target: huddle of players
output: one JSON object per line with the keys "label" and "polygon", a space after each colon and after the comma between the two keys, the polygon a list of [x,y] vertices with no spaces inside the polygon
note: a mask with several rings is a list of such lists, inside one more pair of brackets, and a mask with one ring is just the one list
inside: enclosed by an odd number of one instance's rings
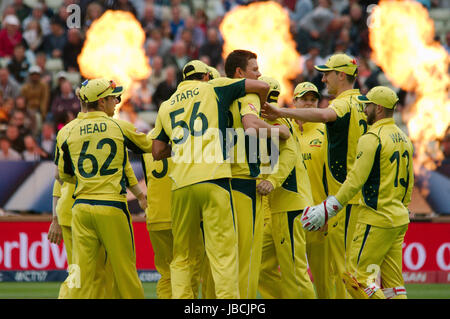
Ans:
{"label": "huddle of players", "polygon": [[[80,98],[88,107],[87,118],[83,116],[67,125],[58,135],[56,163],[63,187],[77,181],[67,193],[76,197],[71,220],[61,223],[62,208],[54,208],[58,215],[49,232],[49,239],[53,242],[57,220],[73,233],[63,232],[70,265],[68,278],[61,288],[60,298],[143,298],[143,290],[136,273],[133,234],[125,197],[127,186],[140,200],[141,207],[146,209],[147,227],[155,254],[155,267],[162,276],[157,285],[157,298],[198,298],[200,282],[203,298],[255,299],[258,289],[263,298],[397,298],[406,297],[401,271],[401,244],[409,222],[407,209],[412,189],[412,144],[395,125],[391,115],[399,98],[387,87],[375,87],[364,97],[353,86],[357,71],[356,61],[343,54],[333,55],[324,66],[317,66],[330,93],[336,96],[327,109],[317,109],[320,95],[316,87],[308,82],[300,83],[294,90],[294,109],[277,108],[280,84],[276,80],[260,74],[255,53],[236,49],[225,60],[226,77],[221,77],[216,70],[197,60],[187,63],[183,70],[183,80],[172,97],[161,105],[154,129],[146,136],[135,132],[131,124],[109,118],[108,109],[115,104],[122,89],[103,79],[85,81],[80,90]],[[126,156],[125,147],[142,154],[147,186],[147,203],[139,188]],[[269,172],[259,158],[253,161],[249,150],[256,141],[274,145],[278,151],[275,163],[269,163]],[[213,161],[206,161],[192,147],[201,144],[201,150],[218,150],[223,153]],[[231,146],[225,138],[230,127],[234,128]],[[307,260],[314,280],[315,290],[307,271]],[[380,271],[383,290],[376,281]],[[69,255],[70,234],[73,246]]]}

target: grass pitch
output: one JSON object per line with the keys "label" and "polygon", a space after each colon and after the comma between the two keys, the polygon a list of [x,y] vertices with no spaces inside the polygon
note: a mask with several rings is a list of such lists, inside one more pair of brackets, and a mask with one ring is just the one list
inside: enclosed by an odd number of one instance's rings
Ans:
{"label": "grass pitch", "polygon": [[[57,298],[61,282],[0,282],[0,299],[55,299]],[[450,284],[408,284],[406,287],[409,299],[450,299]],[[156,282],[145,282],[143,285],[146,299],[156,299]]]}

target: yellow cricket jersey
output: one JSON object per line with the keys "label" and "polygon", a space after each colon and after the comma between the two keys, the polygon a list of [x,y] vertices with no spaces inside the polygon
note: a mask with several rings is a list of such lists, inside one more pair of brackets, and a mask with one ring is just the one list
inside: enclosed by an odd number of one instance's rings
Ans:
{"label": "yellow cricket jersey", "polygon": [[[227,135],[227,146],[230,152],[232,177],[241,178],[256,178],[260,173],[257,148],[258,142],[256,137],[251,137],[245,134],[244,128],[242,122],[242,117],[248,114],[253,114],[260,118],[260,100],[258,94],[247,94],[247,95],[233,102],[228,113],[229,119],[228,127],[233,128],[232,133]],[[249,145],[253,142],[255,145]]]}
{"label": "yellow cricket jersey", "polygon": [[150,137],[167,143],[171,142],[173,167],[169,175],[173,181],[172,190],[208,180],[231,177],[231,169],[225,146],[229,107],[234,100],[245,95],[245,79],[236,79],[219,78],[208,82],[192,80],[186,80],[180,83],[175,93],[166,101],[161,104],[156,121],[154,130],[150,133]]}
{"label": "yellow cricket jersey", "polygon": [[308,122],[302,124],[302,130],[299,126],[296,121],[292,121],[294,132],[298,139],[300,144],[301,155],[306,167],[310,183],[314,205],[318,204],[327,198],[328,194],[326,175],[325,157],[327,156],[327,144],[325,123],[320,123]]}
{"label": "yellow cricket jersey", "polygon": [[144,175],[146,179],[147,189],[147,196],[148,206],[146,210],[146,220],[152,231],[153,230],[157,230],[170,229],[171,219],[171,194],[172,182],[169,176],[169,172],[172,168],[173,164],[171,158],[155,161],[151,153],[143,154]]}
{"label": "yellow cricket jersey", "polygon": [[396,227],[409,223],[409,215],[407,207],[411,200],[411,195],[414,183],[413,162],[413,147],[411,141],[395,124],[394,119],[390,118],[377,121],[366,134],[361,137],[358,143],[355,163],[346,180],[337,194],[336,197],[340,203],[345,204],[362,188],[362,198],[360,202],[367,210],[361,211],[357,221],[380,227]]}
{"label": "yellow cricket jersey", "polygon": [[[326,123],[328,147],[328,156],[326,157],[328,190],[330,194],[335,194],[347,177],[347,173],[351,170],[356,156],[356,146],[361,135],[367,132],[367,125],[366,116],[363,110],[363,105],[355,99],[361,93],[356,88],[342,93],[330,102],[330,107],[336,112],[337,116],[336,121]],[[357,193],[354,199],[350,200],[348,204],[358,204],[360,197]]]}
{"label": "yellow cricket jersey", "polygon": [[87,112],[85,117],[73,124],[68,131],[67,136],[61,145],[61,152],[62,160],[58,160],[58,169],[60,177],[63,181],[76,183],[74,197],[84,199],[96,199],[118,201],[126,201],[126,187],[132,185],[127,175],[127,165],[128,159],[127,148],[137,153],[151,152],[151,140],[142,133],[137,133],[135,128],[130,122],[110,118],[103,111]]}
{"label": "yellow cricket jersey", "polygon": [[278,119],[273,122],[268,121],[269,124],[276,125],[284,125],[289,128],[292,135],[286,140],[279,140],[279,159],[273,173],[269,175],[266,179],[271,182],[275,189],[269,195],[269,205],[272,213],[300,210],[304,209],[307,205],[312,205],[312,197],[310,184],[305,165],[301,156],[299,156],[300,152],[300,145],[294,133],[291,121],[287,119]]}

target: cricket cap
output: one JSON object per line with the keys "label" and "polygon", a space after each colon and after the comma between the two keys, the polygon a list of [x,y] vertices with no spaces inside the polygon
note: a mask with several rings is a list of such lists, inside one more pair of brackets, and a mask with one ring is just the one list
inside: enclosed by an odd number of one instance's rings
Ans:
{"label": "cricket cap", "polygon": [[377,105],[380,105],[386,108],[390,109],[394,109],[399,99],[396,93],[391,88],[384,86],[377,86],[369,90],[370,91],[365,95],[357,96],[357,100],[362,103],[373,103]]}
{"label": "cricket cap", "polygon": [[199,73],[210,73],[210,69],[207,64],[199,60],[193,60],[189,62],[183,67],[183,79],[184,79],[194,74]]}
{"label": "cricket cap", "polygon": [[278,102],[278,98],[281,92],[281,87],[279,81],[274,78],[267,76],[262,76],[257,79],[266,82],[270,86],[268,95],[267,100],[267,102],[272,103],[276,103]]}
{"label": "cricket cap", "polygon": [[210,77],[210,79],[216,79],[221,77],[221,76],[218,70],[215,68],[211,66],[208,66]]}
{"label": "cricket cap", "polygon": [[318,98],[320,98],[320,94],[317,87],[312,83],[310,82],[302,82],[297,85],[294,90],[293,98],[299,98],[306,94],[308,92],[312,92],[316,94]]}
{"label": "cricket cap", "polygon": [[333,71],[343,72],[349,75],[355,76],[357,73],[357,63],[355,59],[345,54],[340,53],[338,54],[332,55],[324,65],[320,65],[314,66],[317,70],[321,72],[325,72],[335,70]]}
{"label": "cricket cap", "polygon": [[80,91],[80,96],[84,102],[94,102],[100,99],[100,98],[104,98],[108,96],[118,96],[122,94],[124,90],[122,86],[117,86],[113,80],[108,80],[105,78],[98,78],[100,79],[85,80],[82,84]]}

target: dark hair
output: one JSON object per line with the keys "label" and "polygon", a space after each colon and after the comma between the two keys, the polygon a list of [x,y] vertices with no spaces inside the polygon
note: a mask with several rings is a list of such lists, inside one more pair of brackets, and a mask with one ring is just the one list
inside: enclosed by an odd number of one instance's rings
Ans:
{"label": "dark hair", "polygon": [[204,75],[207,73],[195,73],[193,74],[192,74],[185,78],[184,80],[202,80]]}
{"label": "dark hair", "polygon": [[257,59],[257,55],[254,53],[250,51],[246,50],[233,50],[227,57],[225,61],[225,72],[227,76],[231,78],[234,77],[235,72],[237,68],[240,68],[244,70],[247,68],[248,62],[251,59]]}

